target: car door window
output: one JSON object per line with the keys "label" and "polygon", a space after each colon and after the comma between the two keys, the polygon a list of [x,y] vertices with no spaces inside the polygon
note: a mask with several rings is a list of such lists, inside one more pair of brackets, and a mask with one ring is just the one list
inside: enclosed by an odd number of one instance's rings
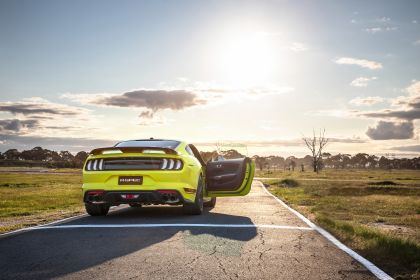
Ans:
{"label": "car door window", "polygon": [[194,156],[194,154],[190,147],[189,146],[188,144],[185,148],[186,152],[191,155]]}

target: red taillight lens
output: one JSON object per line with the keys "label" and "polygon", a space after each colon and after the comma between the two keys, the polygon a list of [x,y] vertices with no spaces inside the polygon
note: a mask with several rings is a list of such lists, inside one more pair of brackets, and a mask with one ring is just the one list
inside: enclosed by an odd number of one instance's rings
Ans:
{"label": "red taillight lens", "polygon": [[104,194],[104,191],[98,190],[94,190],[96,191],[88,191],[87,195],[91,196],[102,195]]}

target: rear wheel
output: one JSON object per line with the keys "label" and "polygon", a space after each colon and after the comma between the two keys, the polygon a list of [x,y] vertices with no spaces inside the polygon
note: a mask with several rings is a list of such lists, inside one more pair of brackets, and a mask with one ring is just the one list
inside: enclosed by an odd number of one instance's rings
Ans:
{"label": "rear wheel", "polygon": [[204,207],[214,208],[216,204],[216,197],[212,197],[211,200],[204,202]]}
{"label": "rear wheel", "polygon": [[201,176],[200,176],[197,188],[197,192],[196,194],[195,201],[192,203],[184,203],[183,206],[183,210],[184,214],[191,215],[198,215],[202,214],[204,205],[203,204],[203,181]]}
{"label": "rear wheel", "polygon": [[85,203],[85,208],[87,213],[92,216],[103,216],[107,215],[108,211],[109,211],[110,205],[106,204],[99,204]]}

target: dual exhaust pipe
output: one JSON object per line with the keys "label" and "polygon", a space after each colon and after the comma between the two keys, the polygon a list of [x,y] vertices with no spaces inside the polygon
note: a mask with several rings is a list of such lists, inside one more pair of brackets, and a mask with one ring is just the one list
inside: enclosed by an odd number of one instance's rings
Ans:
{"label": "dual exhaust pipe", "polygon": [[160,193],[162,201],[165,203],[170,204],[175,204],[180,202],[180,199],[178,194],[177,191],[173,190],[159,190],[158,192]]}
{"label": "dual exhaust pipe", "polygon": [[178,203],[180,201],[178,197],[178,196],[170,194],[163,194],[162,196],[162,200],[166,203],[170,204],[174,203]]}

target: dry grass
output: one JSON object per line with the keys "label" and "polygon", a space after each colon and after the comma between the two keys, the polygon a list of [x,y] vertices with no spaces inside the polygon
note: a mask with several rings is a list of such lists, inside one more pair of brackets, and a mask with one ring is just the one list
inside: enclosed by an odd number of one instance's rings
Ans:
{"label": "dry grass", "polygon": [[[286,172],[280,173],[286,176],[281,179],[273,179],[264,181],[271,185],[270,190],[298,210],[328,230],[344,242],[378,265],[393,276],[400,279],[418,279],[420,275],[420,174],[409,171],[396,171],[390,172],[371,170],[347,170],[329,170],[318,175],[314,173],[310,174],[299,172]],[[298,182],[298,186],[293,188],[285,187],[283,183],[285,179],[292,179]]]}

